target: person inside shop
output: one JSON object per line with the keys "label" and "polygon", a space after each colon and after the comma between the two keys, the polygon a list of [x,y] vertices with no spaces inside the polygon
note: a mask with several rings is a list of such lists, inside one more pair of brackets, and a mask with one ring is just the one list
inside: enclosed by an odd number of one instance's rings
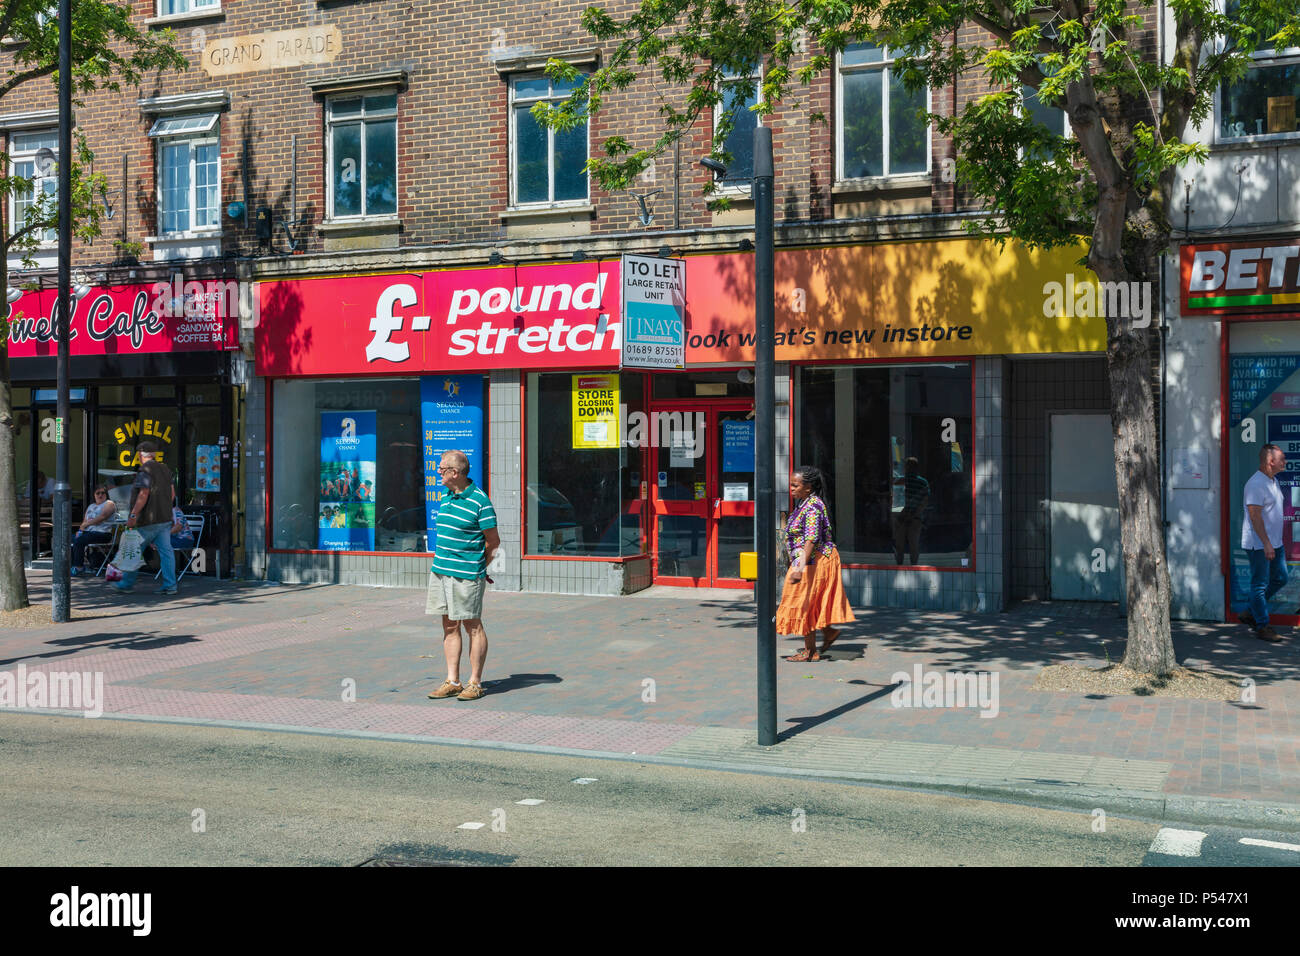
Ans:
{"label": "person inside shop", "polygon": [[86,508],[82,521],[72,541],[72,562],[69,574],[76,576],[83,573],[86,548],[90,545],[111,543],[114,534],[107,529],[107,524],[116,512],[116,506],[109,497],[107,485],[97,485],[93,491],[94,502]]}
{"label": "person inside shop", "polygon": [[36,496],[47,501],[51,500],[53,496],[55,483],[53,478],[48,478],[43,471],[38,470],[36,474],[36,478],[34,482],[29,481],[27,488],[22,497],[29,498],[32,496],[32,489],[35,488]]}
{"label": "person inside shop", "polygon": [[904,487],[904,504],[902,510],[894,516],[894,547],[896,564],[903,565],[905,549],[913,565],[919,564],[919,548],[923,513],[930,496],[930,485],[919,473],[919,460],[915,457],[908,457],[904,463],[904,475],[894,480],[894,485]]}

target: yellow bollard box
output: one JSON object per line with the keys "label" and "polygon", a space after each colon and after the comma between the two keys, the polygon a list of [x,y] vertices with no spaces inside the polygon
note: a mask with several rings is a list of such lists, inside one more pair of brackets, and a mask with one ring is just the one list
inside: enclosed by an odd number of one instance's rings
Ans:
{"label": "yellow bollard box", "polygon": [[757,580],[757,552],[741,552],[739,556],[740,568],[740,578],[753,581]]}

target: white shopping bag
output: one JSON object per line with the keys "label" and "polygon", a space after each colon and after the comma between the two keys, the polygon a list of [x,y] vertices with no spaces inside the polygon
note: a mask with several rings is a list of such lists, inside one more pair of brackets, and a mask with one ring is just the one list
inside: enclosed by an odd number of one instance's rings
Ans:
{"label": "white shopping bag", "polygon": [[125,572],[138,570],[144,564],[144,542],[141,534],[137,530],[129,529],[122,534],[117,554],[112,563],[118,569]]}

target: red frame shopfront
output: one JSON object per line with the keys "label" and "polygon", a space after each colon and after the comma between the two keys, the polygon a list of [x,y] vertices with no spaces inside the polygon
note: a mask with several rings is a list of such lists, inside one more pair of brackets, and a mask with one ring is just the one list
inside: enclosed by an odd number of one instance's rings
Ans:
{"label": "red frame shopfront", "polygon": [[[1276,393],[1300,364],[1300,239],[1293,236],[1186,245],[1180,248],[1180,309],[1184,320],[1203,316],[1222,323],[1219,354],[1221,435],[1220,470],[1224,485],[1220,500],[1220,553],[1227,621],[1239,621],[1244,595],[1241,588],[1249,580],[1240,543],[1242,513],[1238,498],[1253,466],[1252,453],[1265,442],[1279,443],[1288,457],[1288,469],[1277,477],[1284,490],[1286,513],[1284,540],[1291,577],[1287,594],[1300,583],[1300,541],[1296,529],[1300,514],[1291,503],[1300,477],[1300,443],[1271,435],[1272,418],[1300,412],[1300,387],[1288,393]],[[1289,332],[1293,340],[1290,348],[1247,346],[1246,352],[1233,345],[1255,337],[1282,343]],[[1287,626],[1300,626],[1300,613],[1270,613],[1271,620]],[[1248,442],[1245,426],[1251,418],[1255,427],[1254,441]],[[1253,327],[1273,330],[1264,335],[1248,336]],[[1255,383],[1262,383],[1273,394],[1265,394]],[[1267,407],[1261,423],[1257,411]]]}
{"label": "red frame shopfront", "polygon": [[[522,563],[597,562],[612,566],[646,561],[645,579],[749,586],[720,574],[715,556],[703,573],[673,574],[668,566],[647,567],[659,550],[655,514],[681,508],[659,493],[649,448],[628,456],[619,473],[620,522],[641,518],[635,553],[539,553],[528,520],[529,376],[616,372],[619,365],[619,265],[617,260],[453,268],[425,272],[299,278],[259,282],[260,319],[256,332],[257,373],[268,381],[268,489],[265,520],[274,543],[277,383],[303,379],[328,380],[417,379],[422,376],[488,374],[500,403],[502,382],[514,380],[520,437],[496,448],[497,478],[508,475],[521,496],[516,553]],[[962,363],[970,369],[971,427],[975,428],[975,357],[1023,352],[1075,354],[1100,351],[1106,338],[1101,318],[1054,319],[1027,333],[1018,318],[1043,313],[1042,280],[1075,269],[1073,251],[999,253],[991,244],[962,239],[881,245],[782,249],[778,254],[777,360],[794,370],[831,366],[904,366]],[[695,392],[698,399],[660,400],[650,394],[653,379],[713,372],[734,378],[753,363],[752,306],[741,294],[752,277],[752,255],[724,253],[687,256],[686,372],[645,373],[646,412],[752,408],[752,399],[726,405],[717,398],[735,393]],[[974,433],[961,451],[968,456],[971,541],[969,560],[935,570],[976,571]],[[724,502],[714,477],[699,498],[719,513],[752,503]],[[951,296],[945,291],[955,275],[966,276],[970,289]],[[798,427],[797,394],[789,395],[791,435]],[[877,281],[894,274],[908,276],[907,295],[899,295],[900,283]],[[270,553],[327,554],[314,549],[272,547]],[[866,571],[897,565],[845,562]],[[644,487],[644,496],[631,493],[633,472]],[[490,449],[498,435],[487,433],[483,444]],[[716,528],[709,535],[712,554],[718,543]]]}

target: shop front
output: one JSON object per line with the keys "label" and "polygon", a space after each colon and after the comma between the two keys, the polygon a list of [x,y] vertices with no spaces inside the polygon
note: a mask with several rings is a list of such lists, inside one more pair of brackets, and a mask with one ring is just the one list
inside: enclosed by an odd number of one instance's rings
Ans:
{"label": "shop front", "polygon": [[68,443],[72,523],[79,522],[96,486],[105,485],[118,510],[124,513],[139,461],[135,446],[147,439],[159,446],[159,456],[174,472],[178,502],[186,513],[204,515],[205,528],[195,569],[206,574],[228,573],[232,562],[234,446],[239,390],[231,385],[231,360],[238,346],[237,297],[232,283],[193,284],[189,287],[161,283],[97,288],[74,300],[70,326],[70,418],[60,426],[56,412],[54,316],[57,296],[54,290],[29,291],[14,303],[9,348],[15,427],[15,467],[25,551],[29,560],[48,557],[53,547],[51,512],[58,438]]}
{"label": "shop front", "polygon": [[[620,260],[439,270],[420,273],[285,279],[258,284],[257,373],[267,381],[267,574],[275,579],[422,586],[441,487],[431,464],[448,448],[476,448],[472,474],[497,505],[504,553],[492,575],[499,589],[626,594],[651,585],[744,588],[739,555],[755,548],[753,257],[734,252],[686,256],[686,368],[649,370],[621,367]],[[826,474],[837,541],[857,600],[918,606],[999,607],[1005,599],[1003,477],[1016,410],[1004,398],[1012,357],[1097,355],[1105,345],[1104,318],[1051,295],[1047,286],[1077,269],[1077,251],[1035,252],[965,240],[781,250],[777,258],[778,501],[795,466],[816,465]],[[377,532],[334,536],[325,532],[354,526],[357,478],[374,483],[373,510],[360,508],[361,521]],[[345,419],[368,450],[350,459],[336,451]]]}
{"label": "shop front", "polygon": [[[1300,621],[1295,611],[1300,602],[1300,405],[1300,238],[1292,236],[1183,246],[1180,252],[1180,307],[1183,323],[1201,330],[1221,322],[1219,393],[1221,435],[1219,468],[1224,481],[1218,499],[1217,528],[1204,529],[1209,540],[1219,540],[1226,617],[1234,621],[1248,606],[1251,565],[1241,542],[1244,484],[1259,468],[1259,451],[1266,443],[1280,446],[1287,458],[1287,469],[1275,477],[1282,489],[1284,508],[1283,547],[1291,577],[1287,586],[1274,597],[1270,609],[1273,621],[1293,626]],[[1170,493],[1177,507],[1186,510],[1186,500],[1196,489],[1215,490],[1207,446],[1181,438],[1172,450]]]}

